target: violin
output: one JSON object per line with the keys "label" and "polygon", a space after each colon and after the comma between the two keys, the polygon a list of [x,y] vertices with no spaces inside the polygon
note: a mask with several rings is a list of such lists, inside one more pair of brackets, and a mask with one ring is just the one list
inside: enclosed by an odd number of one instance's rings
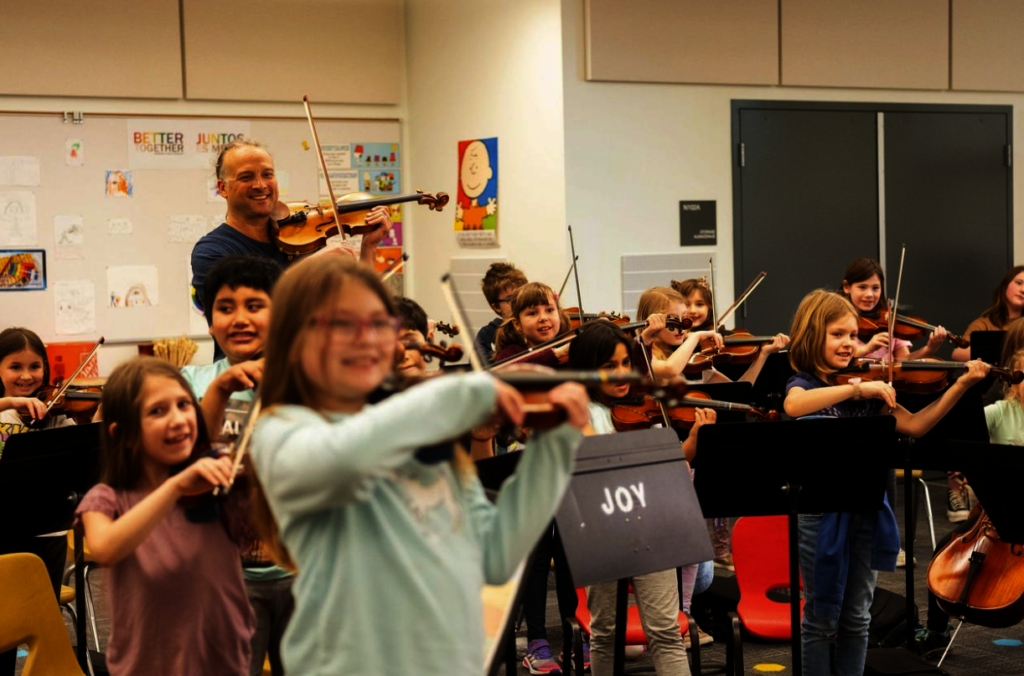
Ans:
{"label": "violin", "polygon": [[742,329],[736,329],[723,338],[723,348],[718,348],[714,340],[710,338],[701,340],[701,352],[693,355],[683,372],[687,374],[700,373],[714,366],[725,364],[749,364],[756,360],[763,346],[774,341],[777,336],[755,336]]}
{"label": "violin", "polygon": [[[930,394],[941,391],[947,386],[948,380],[947,374],[951,371],[967,371],[968,363],[927,359],[898,361],[893,364],[893,379],[892,384],[896,391],[917,394]],[[861,381],[888,379],[889,366],[888,362],[876,359],[856,359],[849,367],[831,376],[832,384],[837,385],[849,384],[858,377]],[[1018,384],[1024,380],[1024,372],[992,366],[989,372],[1007,383]]]}
{"label": "violin", "polygon": [[405,349],[410,349],[418,351],[425,357],[436,357],[443,362],[457,362],[461,360],[464,354],[461,346],[455,344],[446,347],[427,342],[407,345]]}
{"label": "violin", "polygon": [[450,338],[453,338],[460,334],[460,327],[457,325],[452,325],[439,321],[435,323],[435,329]]}
{"label": "violin", "polygon": [[[901,339],[913,341],[925,337],[925,333],[937,331],[937,327],[926,323],[923,319],[901,315],[896,313],[895,320],[894,336]],[[867,316],[858,313],[859,337],[863,340],[868,340],[877,333],[888,331],[888,326],[890,319],[890,311],[886,309],[876,311]],[[959,348],[966,348],[970,347],[970,341],[951,333],[947,332],[946,339]]]}
{"label": "violin", "polygon": [[52,412],[60,412],[71,417],[75,415],[86,416],[94,412],[100,403],[102,388],[75,388],[83,394],[72,396],[69,402],[68,392],[72,387],[72,382],[82,371],[105,342],[105,337],[100,337],[90,352],[74,371],[60,387],[45,387],[40,390],[40,398],[46,405],[46,410],[41,418],[29,421],[26,426],[30,429],[37,429],[42,426],[42,421]]}
{"label": "violin", "polygon": [[581,313],[579,307],[573,306],[571,307],[563,308],[570,321],[570,328],[575,329],[581,324],[590,321],[603,318],[621,326],[630,323],[630,316],[616,313]]}
{"label": "violin", "polygon": [[[665,414],[669,417],[670,426],[676,429],[691,429],[696,421],[696,408],[707,408],[722,410],[742,411],[761,420],[777,420],[781,418],[777,411],[765,412],[753,406],[722,401],[714,400],[707,393],[693,390],[681,397],[671,397],[663,402]],[[665,424],[662,408],[654,397],[644,397],[639,400],[623,400],[614,404],[611,409],[612,424],[618,432],[649,428],[656,424]]]}
{"label": "violin", "polygon": [[362,235],[376,230],[380,225],[366,225],[366,216],[374,207],[409,202],[415,202],[440,212],[450,199],[444,191],[434,194],[418,191],[413,195],[378,197],[367,193],[357,192],[343,195],[332,209],[330,200],[314,204],[305,202],[277,203],[272,214],[278,229],[273,238],[278,249],[291,256],[311,253],[325,247],[328,239],[339,234],[352,235]]}
{"label": "violin", "polygon": [[955,537],[934,555],[927,572],[928,587],[938,599],[939,606],[950,615],[971,623],[992,628],[1003,628],[1013,626],[1024,620],[1024,546],[1002,541],[985,511],[979,504],[977,521],[967,533]]}

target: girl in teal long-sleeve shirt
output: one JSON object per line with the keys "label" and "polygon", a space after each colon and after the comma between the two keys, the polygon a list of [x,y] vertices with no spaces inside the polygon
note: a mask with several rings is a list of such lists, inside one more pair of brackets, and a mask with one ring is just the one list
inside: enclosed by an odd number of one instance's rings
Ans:
{"label": "girl in teal long-sleeve shirt", "polygon": [[570,477],[581,428],[586,424],[588,399],[582,387],[569,384],[552,391],[552,399],[566,410],[569,424],[535,436],[514,477],[506,483],[495,506],[488,502],[465,454],[457,449],[450,463],[417,456],[417,449],[460,436],[498,411],[516,423],[523,419],[523,402],[518,393],[485,374],[441,377],[371,405],[371,395],[391,373],[398,325],[388,294],[372,272],[343,257],[317,256],[290,268],[276,286],[262,389],[263,416],[254,435],[252,453],[257,475],[256,503],[270,508],[260,519],[266,541],[284,562],[297,567],[295,613],[284,638],[283,659],[289,674],[481,674],[483,666],[482,584],[500,584],[509,578],[551,518]]}

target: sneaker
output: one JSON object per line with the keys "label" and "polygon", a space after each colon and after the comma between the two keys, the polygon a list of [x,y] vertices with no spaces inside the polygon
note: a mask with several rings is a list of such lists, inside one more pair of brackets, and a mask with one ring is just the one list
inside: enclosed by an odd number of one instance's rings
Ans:
{"label": "sneaker", "polygon": [[[896,568],[906,568],[906,555],[905,551],[901,548],[897,557],[896,564]],[[916,566],[917,565],[916,558],[917,557],[913,557],[913,565]]]}
{"label": "sneaker", "polygon": [[562,672],[561,668],[552,655],[550,647],[547,641],[542,639],[532,640],[528,645],[526,657],[524,659],[523,664],[533,675],[560,675]]}
{"label": "sneaker", "polygon": [[[698,628],[697,634],[698,636],[698,642],[701,646],[713,643],[714,639],[711,635]],[[683,636],[684,648],[688,650],[692,647],[691,637],[689,631]]]}
{"label": "sneaker", "polygon": [[948,625],[946,630],[941,632],[920,628],[916,631],[914,643],[915,649],[918,655],[926,659],[936,659],[940,657],[950,643],[951,635]]}
{"label": "sneaker", "polygon": [[968,484],[964,487],[966,488],[967,496],[966,495],[968,509],[972,511],[978,501],[972,487]]}
{"label": "sneaker", "polygon": [[648,651],[648,648],[646,644],[640,645],[629,645],[625,646],[625,659],[629,661],[637,661],[642,659]]}
{"label": "sneaker", "polygon": [[735,568],[732,555],[731,553],[728,553],[723,556],[716,557],[714,560],[714,567],[723,569],[734,572]]}
{"label": "sneaker", "polygon": [[[591,672],[590,651],[589,642],[585,637],[582,642],[583,648],[583,654],[584,672]],[[574,653],[570,653],[570,657],[572,664],[567,670],[570,674],[575,667],[575,658]]]}
{"label": "sneaker", "polygon": [[969,516],[970,512],[967,501],[966,490],[961,489],[961,491],[955,491],[951,490],[948,492],[947,505],[947,518],[952,523],[959,523],[967,520]]}

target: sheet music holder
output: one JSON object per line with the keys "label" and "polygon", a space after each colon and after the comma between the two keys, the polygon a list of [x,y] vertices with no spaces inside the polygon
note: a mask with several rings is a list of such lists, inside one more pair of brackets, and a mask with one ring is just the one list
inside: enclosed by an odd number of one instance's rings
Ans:
{"label": "sheet music holder", "polygon": [[781,414],[785,395],[788,379],[796,373],[789,362],[788,351],[784,350],[776,353],[769,354],[753,386],[752,397],[753,404],[766,410],[778,410]]}
{"label": "sheet music holder", "polygon": [[[694,464],[694,484],[705,518],[741,516],[789,515],[790,590],[800,589],[797,515],[803,513],[874,511],[882,507],[887,474],[886,461],[899,456],[896,449],[895,418],[890,415],[851,418],[826,418],[746,424],[707,425],[701,429]],[[794,674],[801,674],[800,594],[791,592],[792,668]]]}
{"label": "sheet music holder", "polygon": [[[77,425],[11,435],[7,440],[0,458],[0,532],[4,537],[31,536],[71,529],[76,508],[83,497],[99,480],[100,424]],[[86,613],[84,592],[76,595],[76,635],[78,660],[83,671],[88,671],[88,652],[85,627]],[[78,590],[84,590],[84,557],[81,534],[75,532],[75,583]]]}
{"label": "sheet music holder", "polygon": [[658,429],[586,437],[581,444],[572,480],[555,517],[574,582],[580,587],[602,582],[618,581],[614,659],[614,674],[623,673],[628,579],[637,575],[668,570],[713,558],[713,552],[685,461],[674,429]]}
{"label": "sheet music holder", "polygon": [[1006,331],[973,331],[970,336],[971,359],[980,359],[985,362],[991,364],[1000,365],[1003,346],[1006,334]]}

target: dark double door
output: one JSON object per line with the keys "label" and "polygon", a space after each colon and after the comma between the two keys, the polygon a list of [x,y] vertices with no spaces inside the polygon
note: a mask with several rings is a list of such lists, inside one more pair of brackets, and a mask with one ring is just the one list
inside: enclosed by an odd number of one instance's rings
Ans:
{"label": "dark double door", "polygon": [[769,274],[736,322],[756,333],[787,332],[800,299],[813,288],[839,288],[846,265],[855,257],[884,258],[889,297],[894,295],[902,245],[906,243],[907,257],[900,297],[901,309],[959,333],[989,304],[991,291],[1012,262],[1011,136],[1012,108],[1001,106],[930,106],[740,101],[733,102],[734,180],[734,264],[736,289],[741,291],[762,269]]}

